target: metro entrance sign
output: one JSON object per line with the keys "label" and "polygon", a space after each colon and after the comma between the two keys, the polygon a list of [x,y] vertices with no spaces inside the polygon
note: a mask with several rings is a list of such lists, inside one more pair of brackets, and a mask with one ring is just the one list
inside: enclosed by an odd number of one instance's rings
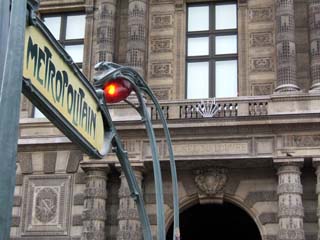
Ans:
{"label": "metro entrance sign", "polygon": [[25,37],[24,59],[23,70],[23,92],[31,101],[38,108],[66,135],[74,142],[78,143],[83,150],[88,154],[92,156],[101,158],[106,152],[104,141],[105,139],[104,134],[105,134],[103,118],[101,111],[99,111],[99,102],[95,94],[95,90],[60,44],[56,41],[41,20],[35,18],[32,25],[26,26]]}
{"label": "metro entrance sign", "polygon": [[[0,64],[4,64],[4,70],[0,69],[0,112],[6,113],[0,116],[0,151],[2,155],[0,173],[0,240],[5,240],[9,238],[15,180],[19,118],[19,109],[21,90],[30,100],[37,107],[67,136],[74,142],[78,144],[85,153],[94,158],[104,158],[112,144],[127,181],[131,194],[135,201],[141,222],[143,235],[145,240],[152,239],[150,222],[144,205],[143,196],[128,158],[110,115],[106,102],[125,100],[138,111],[144,121],[150,142],[152,155],[155,182],[157,221],[158,228],[157,232],[158,240],[165,240],[165,226],[162,181],[158,149],[149,113],[141,93],[147,94],[153,102],[160,117],[163,127],[168,148],[173,186],[174,220],[175,232],[173,236],[174,240],[180,239],[179,226],[179,214],[178,185],[171,140],[166,121],[160,106],[151,90],[137,72],[130,68],[110,63],[98,63],[98,70],[102,71],[95,79],[95,87],[92,86],[71,58],[34,12],[38,5],[38,0],[11,0],[11,4],[0,4],[0,20],[9,30],[9,37],[0,37],[0,45],[8,46],[4,52],[0,50]],[[139,102],[139,106],[135,106],[126,99],[131,91],[135,92]],[[106,93],[111,94],[117,99],[109,99]],[[5,14],[9,10],[10,16]]]}

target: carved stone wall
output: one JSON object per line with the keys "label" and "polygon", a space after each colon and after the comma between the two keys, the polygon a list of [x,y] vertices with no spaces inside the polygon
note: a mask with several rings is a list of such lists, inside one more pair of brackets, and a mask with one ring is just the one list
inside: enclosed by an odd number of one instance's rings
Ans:
{"label": "carved stone wall", "polygon": [[[239,36],[245,36],[249,44],[243,44],[241,52],[239,52],[239,77],[247,71],[247,79],[240,79],[239,85],[240,84],[246,87],[246,91],[242,90],[242,95],[270,95],[273,91],[274,87],[276,66],[275,60],[274,35],[275,30],[274,25],[275,12],[274,11],[274,1],[256,1],[250,0],[247,4],[239,5],[246,9],[244,10],[247,14],[245,18],[238,20],[246,23],[240,23],[245,26],[239,29]],[[244,64],[240,65],[244,56],[242,56],[247,53],[247,59]],[[243,40],[239,39],[239,45]]]}
{"label": "carved stone wall", "polygon": [[15,189],[13,213],[13,219],[11,231],[11,235],[12,239],[19,239],[24,238],[29,239],[33,239],[37,236],[43,239],[49,238],[53,235],[59,236],[63,238],[73,237],[75,239],[80,239],[82,228],[82,222],[81,215],[83,203],[82,192],[84,188],[82,175],[82,171],[78,167],[83,155],[78,151],[38,151],[34,148],[35,152],[19,152],[17,160],[16,185]]}
{"label": "carved stone wall", "polygon": [[293,0],[275,0],[276,18],[276,41],[277,63],[277,73],[276,92],[281,92],[296,91],[300,89],[297,85],[296,70],[296,53],[295,30],[294,1]]}
{"label": "carved stone wall", "polygon": [[278,213],[279,225],[278,240],[304,240],[305,238],[303,223],[304,209],[302,203],[302,191],[303,193],[300,177],[301,172],[300,171],[301,164],[303,163],[303,159],[276,159],[275,162],[278,167]]}
{"label": "carved stone wall", "polygon": [[175,6],[173,1],[151,1],[149,15],[149,32],[148,41],[149,45],[148,58],[148,80],[159,100],[167,100],[172,98],[172,94],[174,94],[173,82],[175,70],[174,63],[174,54],[176,43],[174,40],[174,32]]}
{"label": "carved stone wall", "polygon": [[311,65],[311,90],[319,90],[320,88],[320,1],[309,1],[309,19],[310,41],[310,45]]}

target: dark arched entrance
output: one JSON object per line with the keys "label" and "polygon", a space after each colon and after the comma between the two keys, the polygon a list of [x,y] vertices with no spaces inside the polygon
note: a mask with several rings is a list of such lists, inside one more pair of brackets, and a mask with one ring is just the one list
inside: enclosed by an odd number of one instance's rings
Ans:
{"label": "dark arched entrance", "polygon": [[[236,239],[255,240],[262,240],[257,226],[251,217],[242,209],[230,203],[225,203],[223,204],[214,204],[196,205],[186,210],[180,214],[180,222],[181,240],[198,240],[202,239],[215,240],[232,240]],[[167,234],[167,240],[172,240],[172,225]]]}

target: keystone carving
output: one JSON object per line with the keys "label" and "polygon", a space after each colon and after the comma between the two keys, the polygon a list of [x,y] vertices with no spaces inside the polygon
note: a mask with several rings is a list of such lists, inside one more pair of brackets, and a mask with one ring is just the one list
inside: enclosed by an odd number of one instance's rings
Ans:
{"label": "keystone carving", "polygon": [[223,194],[226,183],[228,178],[227,175],[227,170],[222,168],[213,168],[215,169],[201,170],[197,171],[197,175],[195,178],[195,182],[200,191],[205,194],[209,196],[213,196],[219,194]]}

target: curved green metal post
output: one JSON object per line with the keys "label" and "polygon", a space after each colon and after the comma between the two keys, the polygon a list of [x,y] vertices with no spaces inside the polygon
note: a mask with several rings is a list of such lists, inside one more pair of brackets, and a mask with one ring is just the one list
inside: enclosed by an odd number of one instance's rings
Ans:
{"label": "curved green metal post", "polygon": [[97,90],[97,94],[99,98],[100,102],[100,107],[103,115],[106,121],[107,126],[111,131],[109,138],[111,139],[111,143],[118,158],[125,176],[126,177],[131,194],[137,204],[138,211],[140,218],[142,226],[143,236],[145,240],[151,240],[152,238],[151,229],[149,219],[146,211],[144,205],[143,197],[137,181],[135,177],[134,178],[134,173],[129,161],[127,152],[124,149],[120,139],[117,133],[106,104],[104,98],[102,90]]}
{"label": "curved green metal post", "polygon": [[126,100],[126,102],[133,106],[141,116],[146,126],[146,129],[150,140],[153,159],[153,166],[155,178],[157,213],[158,237],[159,240],[165,240],[165,232],[164,213],[162,209],[163,203],[163,199],[162,180],[159,159],[154,132],[152,126],[151,120],[141,93],[141,91],[145,92],[151,99],[154,104],[159,115],[163,126],[168,147],[173,188],[174,218],[174,223],[173,240],[180,240],[179,219],[179,209],[178,184],[176,170],[170,134],[166,121],[160,106],[156,98],[141,76],[135,71],[129,67],[125,67],[112,63],[100,63],[97,67],[106,70],[106,69],[110,71],[102,78],[98,79],[95,85],[102,88],[108,81],[119,78],[124,78],[131,83],[137,95],[140,106],[136,108],[133,104]]}

